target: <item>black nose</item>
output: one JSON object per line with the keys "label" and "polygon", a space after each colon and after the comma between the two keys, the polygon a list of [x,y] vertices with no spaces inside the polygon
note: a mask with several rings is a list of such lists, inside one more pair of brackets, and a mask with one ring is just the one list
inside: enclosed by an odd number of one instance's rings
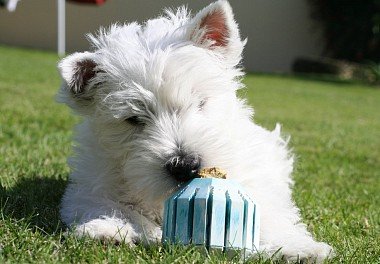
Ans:
{"label": "black nose", "polygon": [[179,181],[184,182],[194,178],[197,177],[198,172],[200,167],[200,159],[198,156],[192,155],[187,155],[185,156],[179,156],[173,157],[170,159],[168,161],[165,165],[165,167],[169,173]]}

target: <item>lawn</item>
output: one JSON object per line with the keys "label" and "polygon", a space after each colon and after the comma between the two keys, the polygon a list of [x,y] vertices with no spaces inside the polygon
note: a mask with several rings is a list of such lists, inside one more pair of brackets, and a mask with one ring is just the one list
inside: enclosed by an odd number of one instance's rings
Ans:
{"label": "lawn", "polygon": [[[380,263],[380,89],[361,84],[323,78],[255,74],[246,76],[245,81],[247,88],[242,93],[255,108],[255,121],[272,130],[277,122],[281,123],[285,133],[291,135],[291,145],[297,157],[295,173],[294,198],[310,231],[320,240],[330,243],[336,250],[337,256],[327,263]],[[0,46],[0,216],[0,262],[20,263],[29,262],[47,263],[78,262],[199,263],[213,263],[226,262],[226,258],[220,254],[208,256],[200,253],[193,248],[153,246],[149,248],[138,246],[132,249],[125,245],[106,245],[87,239],[79,240],[69,235],[64,235],[65,230],[58,213],[59,203],[66,184],[69,171],[65,161],[71,150],[71,129],[77,121],[66,107],[55,102],[54,97],[60,82],[56,69],[57,57],[54,53],[17,49]],[[275,260],[258,260],[259,263],[271,263]]]}

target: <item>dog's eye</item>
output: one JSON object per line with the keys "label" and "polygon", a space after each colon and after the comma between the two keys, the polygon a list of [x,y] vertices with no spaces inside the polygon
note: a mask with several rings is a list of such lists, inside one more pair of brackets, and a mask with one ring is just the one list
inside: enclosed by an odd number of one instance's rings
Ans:
{"label": "dog's eye", "polygon": [[138,116],[132,116],[130,117],[125,119],[125,121],[126,121],[130,124],[134,126],[141,125],[143,125],[143,123],[139,118]]}

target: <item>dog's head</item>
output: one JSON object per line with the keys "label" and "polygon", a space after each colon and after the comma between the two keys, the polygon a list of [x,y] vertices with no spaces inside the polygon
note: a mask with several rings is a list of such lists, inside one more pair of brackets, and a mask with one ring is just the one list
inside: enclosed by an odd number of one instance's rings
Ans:
{"label": "dog's head", "polygon": [[197,170],[204,166],[219,166],[227,170],[231,161],[230,144],[235,140],[233,131],[237,129],[239,120],[249,120],[251,112],[236,96],[236,90],[241,87],[240,79],[242,72],[239,66],[242,52],[245,42],[240,39],[238,27],[233,17],[232,9],[227,1],[220,0],[206,7],[192,18],[183,7],[175,12],[166,11],[166,16],[147,21],[143,26],[134,23],[123,25],[115,25],[107,30],[101,30],[97,36],[90,35],[89,38],[94,48],[93,52],[75,53],[60,61],[59,68],[64,81],[58,99],[67,104],[79,114],[86,118],[106,155],[120,164],[131,190],[144,197],[153,201],[163,197],[180,183],[196,176]]}

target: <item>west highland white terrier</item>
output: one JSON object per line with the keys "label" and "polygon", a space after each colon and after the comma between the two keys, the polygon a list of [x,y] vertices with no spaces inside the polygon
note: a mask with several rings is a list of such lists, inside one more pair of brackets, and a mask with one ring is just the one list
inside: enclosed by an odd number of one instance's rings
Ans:
{"label": "west highland white terrier", "polygon": [[241,81],[243,74],[240,64],[245,40],[241,40],[231,7],[227,1],[221,0],[211,4],[192,17],[184,7],[176,11],[166,10],[165,15],[148,21],[143,25],[134,22],[129,24],[112,26],[88,37],[93,47],[93,51],[73,54],[63,59],[59,64],[59,69],[64,81],[57,98],[72,108],[84,120],[76,129],[75,156],[68,161],[72,171],[69,184],[63,198],[61,211],[62,219],[79,236],[87,235],[93,238],[118,241],[133,244],[161,240],[161,226],[164,201],[182,183],[196,176],[199,169],[205,167],[220,167],[228,173],[228,178],[238,181],[255,199],[262,207],[261,250],[270,254],[279,250],[286,259],[313,259],[320,261],[329,256],[332,249],[329,245],[315,241],[300,220],[299,211],[292,200],[291,194],[293,157],[287,149],[287,142],[280,135],[279,125],[274,131],[269,131],[252,122],[253,111],[245,101],[236,96],[236,91],[243,87]]}

